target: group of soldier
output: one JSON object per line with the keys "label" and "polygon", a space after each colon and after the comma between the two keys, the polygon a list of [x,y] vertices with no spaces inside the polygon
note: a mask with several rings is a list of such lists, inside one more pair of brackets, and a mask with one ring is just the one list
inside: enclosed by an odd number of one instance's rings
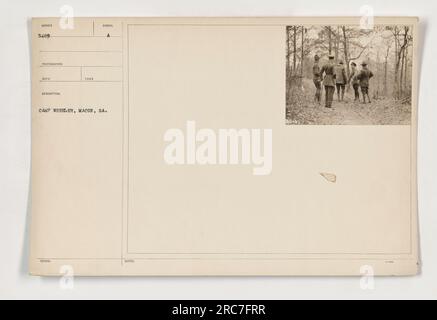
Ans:
{"label": "group of soldier", "polygon": [[360,98],[359,89],[361,88],[363,103],[366,104],[366,97],[369,103],[372,103],[369,95],[369,84],[370,80],[373,76],[373,73],[369,70],[366,62],[361,63],[362,69],[358,72],[356,62],[351,62],[351,71],[348,79],[343,60],[335,64],[335,58],[333,55],[329,55],[329,61],[320,68],[320,58],[317,54],[314,59],[313,74],[313,78],[316,89],[315,100],[316,102],[321,103],[322,95],[322,83],[325,88],[325,108],[332,108],[334,98],[335,90],[337,90],[338,101],[344,101],[346,85],[352,84],[355,96],[355,102],[360,102]]}

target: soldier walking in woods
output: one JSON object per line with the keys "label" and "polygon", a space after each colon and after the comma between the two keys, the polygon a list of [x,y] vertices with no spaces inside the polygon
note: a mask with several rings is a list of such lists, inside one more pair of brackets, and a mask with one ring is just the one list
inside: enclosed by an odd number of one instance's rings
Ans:
{"label": "soldier walking in woods", "polygon": [[321,82],[321,75],[320,73],[321,69],[319,64],[320,58],[318,55],[315,55],[314,59],[313,72],[313,78],[314,84],[316,88],[315,99],[316,102],[320,104],[321,102],[321,89],[322,91]]}
{"label": "soldier walking in woods", "polygon": [[360,100],[359,96],[359,92],[360,82],[357,77],[358,75],[357,64],[354,62],[352,62],[351,67],[351,74],[348,83],[351,83],[353,87],[355,95],[355,102],[359,101]]}
{"label": "soldier walking in woods", "polygon": [[362,64],[362,69],[358,75],[357,78],[359,81],[359,85],[360,85],[363,97],[363,102],[365,105],[366,101],[366,95],[370,104],[371,100],[369,94],[369,85],[370,79],[375,75],[368,69],[366,61],[365,63],[364,61]]}
{"label": "soldier walking in woods", "polygon": [[337,91],[338,101],[343,101],[344,99],[345,92],[345,88],[347,80],[346,71],[344,66],[344,62],[340,60],[338,64],[335,69],[336,81],[336,85]]}
{"label": "soldier walking in woods", "polygon": [[[334,61],[335,57],[333,55],[329,55],[329,60],[327,64],[323,66],[320,72],[320,76],[323,80],[323,84],[325,87],[326,94],[325,95],[326,100],[325,107],[328,108],[332,108],[333,97],[334,95],[336,82],[335,79],[336,75],[335,74],[335,68]],[[325,74],[324,78],[323,77],[324,73]]]}

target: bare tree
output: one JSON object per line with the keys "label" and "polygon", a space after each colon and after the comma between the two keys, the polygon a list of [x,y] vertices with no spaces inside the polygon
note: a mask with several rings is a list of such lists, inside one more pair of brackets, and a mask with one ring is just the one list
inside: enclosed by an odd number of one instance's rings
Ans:
{"label": "bare tree", "polygon": [[328,26],[327,28],[326,26],[328,33],[329,49],[329,55],[333,54],[332,53],[332,27]]}
{"label": "bare tree", "polygon": [[303,77],[304,70],[305,52],[305,31],[306,31],[304,27],[302,25],[301,30],[301,77]]}
{"label": "bare tree", "polygon": [[403,83],[405,58],[407,49],[411,38],[409,34],[410,28],[411,27],[405,26],[403,28],[396,26],[389,28],[392,32],[394,38],[395,46],[395,55],[394,78],[394,95],[395,99],[402,99],[403,95]]}
{"label": "bare tree", "polygon": [[393,45],[393,39],[390,37],[385,37],[387,38],[383,38],[384,43],[386,47],[385,46],[384,65],[384,76],[383,93],[386,98],[388,95],[388,69],[390,53],[392,49]]}
{"label": "bare tree", "polygon": [[293,32],[293,74],[295,74],[297,65],[297,28],[299,27],[295,26],[294,25]]}

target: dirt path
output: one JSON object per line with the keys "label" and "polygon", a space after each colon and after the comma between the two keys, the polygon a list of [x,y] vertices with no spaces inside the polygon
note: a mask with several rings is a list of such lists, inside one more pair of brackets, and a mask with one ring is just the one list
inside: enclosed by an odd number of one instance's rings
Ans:
{"label": "dirt path", "polygon": [[382,125],[380,124],[405,125],[411,123],[411,106],[399,102],[391,99],[373,100],[371,104],[364,104],[361,102],[354,102],[354,98],[352,92],[348,92],[343,102],[338,102],[336,93],[332,109],[324,108],[324,96],[320,105],[316,103],[312,100],[312,96],[308,97],[309,93],[305,94],[300,103],[289,107],[289,111],[287,124],[324,125]]}
{"label": "dirt path", "polygon": [[312,106],[308,106],[315,109],[314,112],[317,116],[318,121],[317,122],[325,124],[338,124],[340,123],[344,125],[363,125],[368,123],[370,121],[363,114],[364,105],[359,103],[349,102],[340,102],[334,101],[332,109],[325,108],[323,104],[320,105],[316,104],[312,104]]}

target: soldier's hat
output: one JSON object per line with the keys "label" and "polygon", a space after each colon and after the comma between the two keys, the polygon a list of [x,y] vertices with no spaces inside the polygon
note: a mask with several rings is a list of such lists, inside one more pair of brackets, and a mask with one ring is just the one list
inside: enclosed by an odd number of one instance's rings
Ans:
{"label": "soldier's hat", "polygon": [[335,56],[331,54],[330,56],[329,54],[329,59],[331,60],[335,59]]}
{"label": "soldier's hat", "polygon": [[357,66],[355,62],[352,62],[351,65],[353,66]]}
{"label": "soldier's hat", "polygon": [[341,60],[340,59],[339,64],[343,64],[345,63]]}
{"label": "soldier's hat", "polygon": [[362,65],[363,66],[367,66],[368,64],[366,62],[362,62],[361,66]]}

